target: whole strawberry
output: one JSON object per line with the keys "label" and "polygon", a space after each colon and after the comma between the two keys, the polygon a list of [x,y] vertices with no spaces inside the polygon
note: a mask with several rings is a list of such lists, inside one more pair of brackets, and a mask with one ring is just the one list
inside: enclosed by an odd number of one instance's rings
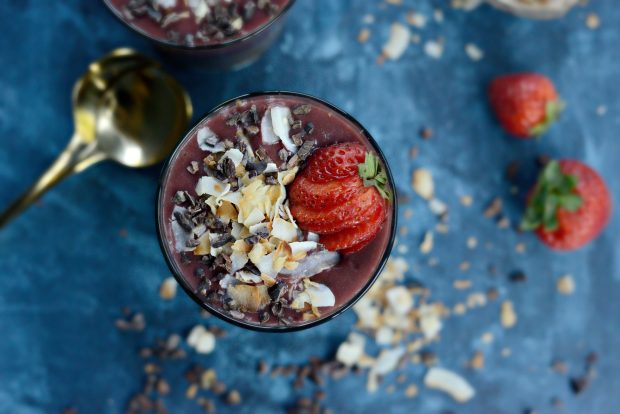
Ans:
{"label": "whole strawberry", "polygon": [[328,250],[339,251],[344,254],[353,253],[362,249],[379,233],[387,216],[387,200],[392,199],[388,189],[387,176],[376,155],[368,152],[364,146],[356,143],[342,143],[318,149],[309,159],[305,168],[290,186],[289,191],[291,212],[299,225],[304,230],[320,234],[320,241]]}
{"label": "whole strawberry", "polygon": [[534,73],[519,73],[497,77],[490,84],[488,93],[491,106],[504,129],[510,134],[522,139],[537,137],[545,133],[558,118],[566,105],[560,99],[553,84],[547,77]]}
{"label": "whole strawberry", "polygon": [[541,174],[537,183],[531,192],[524,218],[521,225],[522,230],[534,230],[541,241],[553,249],[566,251],[578,249],[597,237],[608,223],[611,213],[612,205],[610,195],[602,178],[591,168],[582,162],[573,160],[550,161]]}

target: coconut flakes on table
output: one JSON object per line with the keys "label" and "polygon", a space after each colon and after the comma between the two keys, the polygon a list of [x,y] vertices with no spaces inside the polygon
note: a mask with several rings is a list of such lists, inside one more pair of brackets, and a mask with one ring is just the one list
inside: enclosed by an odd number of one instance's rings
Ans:
{"label": "coconut flakes on table", "polygon": [[383,47],[382,52],[383,56],[391,60],[398,60],[405,52],[410,42],[411,33],[408,27],[398,23],[395,23],[391,25],[390,37],[387,42]]}
{"label": "coconut flakes on table", "polygon": [[[172,225],[177,251],[195,254],[213,272],[208,283],[201,283],[199,291],[203,297],[214,291],[233,317],[244,318],[243,312],[265,312],[276,301],[291,309],[309,311],[318,316],[318,308],[334,306],[335,298],[329,287],[306,279],[334,266],[339,260],[338,253],[326,251],[314,234],[304,235],[297,226],[288,206],[286,186],[294,180],[299,169],[298,164],[305,159],[315,145],[314,141],[302,141],[295,162],[283,158],[281,167],[271,161],[264,148],[260,147],[254,152],[245,140],[240,139],[235,143],[223,140],[206,126],[198,129],[196,138],[199,147],[209,153],[203,161],[204,175],[198,178],[191,197],[189,190],[175,193]],[[246,132],[255,135],[262,132],[262,139],[266,145],[281,144],[292,154],[299,149],[290,136],[291,128],[303,128],[303,122],[294,120],[293,113],[303,115],[310,111],[312,107],[299,107],[293,111],[285,106],[270,106],[261,119],[255,107],[242,113],[233,113],[227,121],[227,125],[237,127],[237,137],[243,137]],[[288,284],[286,301],[282,302],[272,291],[282,283]],[[202,170],[191,168],[194,173]],[[206,271],[199,277],[206,278]]]}

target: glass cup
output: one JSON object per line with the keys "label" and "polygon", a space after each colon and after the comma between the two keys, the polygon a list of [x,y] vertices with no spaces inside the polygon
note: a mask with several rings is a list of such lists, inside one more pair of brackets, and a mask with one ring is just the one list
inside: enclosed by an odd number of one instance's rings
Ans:
{"label": "glass cup", "polygon": [[124,18],[121,10],[115,4],[115,0],[102,0],[114,15],[127,27],[153,42],[160,51],[173,62],[188,67],[196,67],[214,70],[237,70],[250,65],[260,58],[265,53],[278,37],[283,29],[288,11],[292,8],[296,0],[289,0],[287,4],[265,23],[254,30],[241,37],[234,38],[217,43],[191,46],[155,36],[147,31]]}
{"label": "glass cup", "polygon": [[[346,311],[364,295],[377,279],[389,257],[394,241],[397,225],[397,203],[394,182],[388,163],[378,144],[364,127],[350,115],[338,108],[320,99],[304,94],[289,92],[258,92],[231,99],[219,105],[203,116],[178,144],[164,166],[160,180],[157,199],[157,233],[164,257],[172,273],[185,292],[199,305],[221,319],[241,327],[264,332],[287,332],[310,328],[330,320]],[[314,277],[332,289],[336,298],[336,303],[315,320],[301,321],[285,324],[261,323],[258,316],[239,319],[218,304],[214,305],[199,289],[200,284],[199,269],[204,267],[199,258],[179,252],[175,245],[175,238],[171,222],[174,206],[171,198],[180,190],[193,190],[201,173],[191,174],[185,169],[192,160],[202,160],[208,154],[197,147],[197,131],[209,123],[209,128],[225,130],[225,123],[232,110],[238,109],[242,105],[256,104],[259,111],[275,103],[282,102],[287,105],[310,104],[316,112],[316,119],[329,120],[333,124],[323,127],[330,134],[317,134],[316,139],[320,147],[340,141],[357,141],[377,155],[387,175],[388,189],[392,192],[393,200],[388,206],[387,218],[378,236],[367,246],[357,253],[340,256],[340,261],[336,267]],[[252,147],[255,151],[258,145],[252,142]],[[320,122],[313,122],[317,129]]]}

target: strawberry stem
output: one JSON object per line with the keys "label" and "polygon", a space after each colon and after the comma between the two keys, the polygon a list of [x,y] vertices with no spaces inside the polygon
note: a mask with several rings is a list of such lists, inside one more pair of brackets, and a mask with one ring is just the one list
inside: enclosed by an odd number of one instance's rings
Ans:
{"label": "strawberry stem", "polygon": [[365,187],[376,187],[382,197],[391,202],[392,200],[392,194],[387,187],[387,175],[382,166],[377,156],[370,152],[366,152],[364,163],[358,164],[358,172],[364,183]]}
{"label": "strawberry stem", "polygon": [[546,231],[551,232],[558,229],[558,222],[557,213],[560,208],[573,212],[577,211],[583,205],[583,200],[581,196],[574,191],[579,181],[576,176],[562,173],[560,164],[554,160],[549,162],[540,175],[536,186],[530,200],[520,227],[525,231],[535,230],[541,227]]}
{"label": "strawberry stem", "polygon": [[539,124],[534,127],[530,130],[530,135],[538,137],[542,135],[547,132],[554,122],[555,122],[559,119],[560,115],[564,110],[566,106],[565,102],[559,99],[555,101],[547,101],[545,108],[545,119]]}

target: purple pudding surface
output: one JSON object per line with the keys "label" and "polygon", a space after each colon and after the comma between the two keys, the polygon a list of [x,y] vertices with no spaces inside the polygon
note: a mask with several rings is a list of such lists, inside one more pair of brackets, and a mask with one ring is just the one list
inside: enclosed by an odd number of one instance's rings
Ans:
{"label": "purple pudding surface", "polygon": [[[244,148],[241,139],[255,152],[260,149],[282,170],[291,165],[291,152],[288,160],[282,160],[283,142],[268,144],[263,143],[263,131],[252,131],[256,134],[250,137],[239,116],[254,109],[256,115],[262,119],[268,109],[275,107],[290,108],[294,119],[290,119],[292,136],[296,132],[295,125],[304,131],[304,141],[311,141],[315,149],[337,143],[354,142],[362,144],[369,152],[377,153],[361,126],[337,111],[312,98],[285,93],[270,95],[261,95],[245,98],[232,102],[208,115],[184,138],[173,155],[162,178],[158,210],[159,230],[165,255],[180,282],[211,310],[227,316],[247,325],[262,327],[294,327],[309,324],[328,317],[351,303],[368,285],[382,265],[387,251],[391,246],[394,215],[394,208],[391,203],[388,207],[387,217],[378,235],[359,252],[339,255],[337,264],[311,277],[311,281],[327,286],[335,298],[333,305],[314,308],[315,313],[286,308],[278,315],[274,314],[273,303],[268,304],[261,310],[234,309],[229,306],[230,300],[219,285],[224,271],[215,271],[211,263],[190,251],[180,252],[172,222],[176,220],[174,213],[179,203],[173,201],[178,192],[186,192],[193,198],[200,198],[195,190],[200,177],[205,176],[203,161],[211,153],[200,148],[198,138],[199,131],[206,127],[228,147]],[[390,180],[387,187],[394,193],[393,184]],[[209,279],[209,287],[205,290],[204,279]],[[304,163],[299,162],[298,169],[303,171]],[[276,279],[287,280],[286,276],[278,275]],[[197,163],[200,171],[195,171]],[[301,107],[303,111],[295,110]]]}
{"label": "purple pudding surface", "polygon": [[155,40],[169,44],[196,47],[222,45],[245,37],[259,30],[283,13],[293,0],[104,0],[117,16],[141,33]]}

